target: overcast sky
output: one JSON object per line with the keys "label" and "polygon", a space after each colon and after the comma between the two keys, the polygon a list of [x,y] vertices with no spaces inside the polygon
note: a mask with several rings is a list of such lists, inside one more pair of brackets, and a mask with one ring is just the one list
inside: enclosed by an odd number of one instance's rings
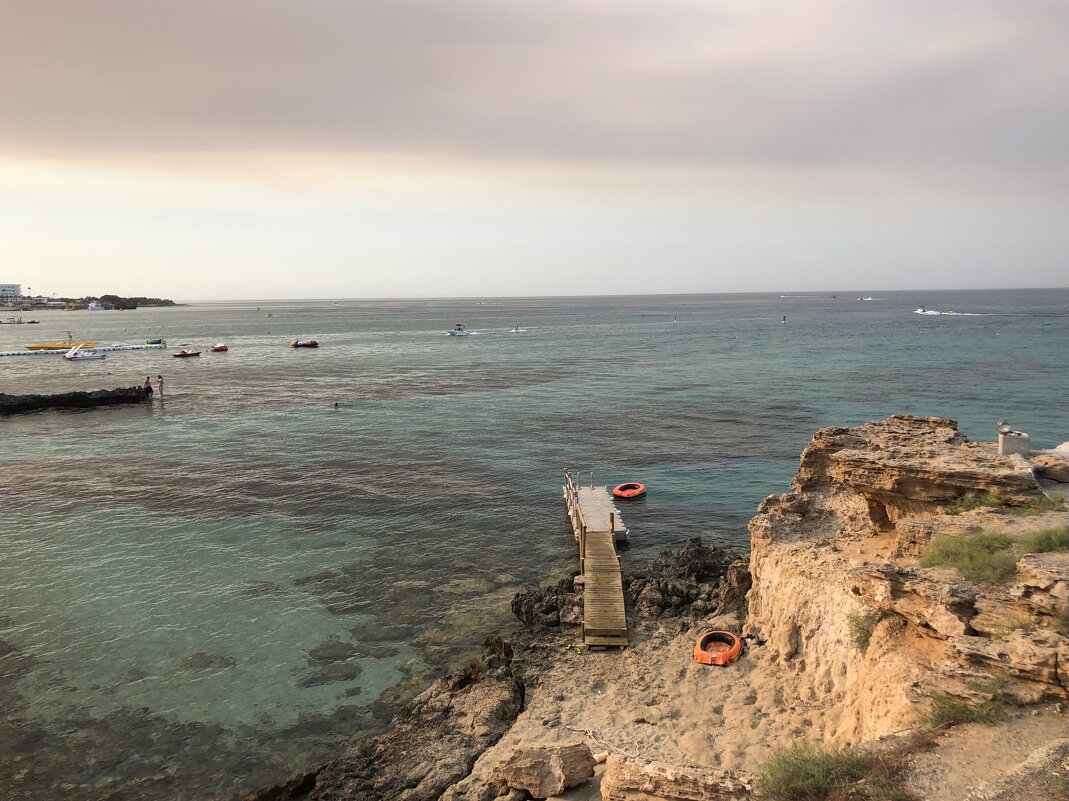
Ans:
{"label": "overcast sky", "polygon": [[1069,14],[1063,0],[897,0],[886,2],[721,0],[569,2],[474,0],[243,0],[0,0],[0,280],[59,295],[112,292],[182,299],[516,295],[1038,286],[1066,286],[1069,233]]}

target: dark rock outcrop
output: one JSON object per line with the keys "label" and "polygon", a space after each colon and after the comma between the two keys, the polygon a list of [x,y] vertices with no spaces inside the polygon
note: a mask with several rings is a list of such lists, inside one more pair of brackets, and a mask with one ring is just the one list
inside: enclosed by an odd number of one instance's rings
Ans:
{"label": "dark rock outcrop", "polygon": [[556,628],[562,625],[577,625],[581,623],[582,595],[577,590],[573,576],[546,588],[517,593],[511,603],[511,612],[528,628]]}
{"label": "dark rock outcrop", "polygon": [[[654,619],[666,616],[705,615],[741,608],[751,583],[746,560],[735,554],[704,543],[701,538],[691,538],[680,549],[667,549],[653,560],[642,573],[623,576],[627,604],[645,618]],[[542,629],[582,624],[582,589],[574,576],[549,587],[518,593],[511,603],[512,612],[527,628]]]}
{"label": "dark rock outcrop", "polygon": [[624,583],[628,599],[633,608],[644,617],[654,618],[692,614],[705,615],[741,607],[751,582],[746,560],[735,554],[710,545],[704,545],[700,537],[688,540],[679,550],[666,550],[650,563],[645,573],[629,577]]}
{"label": "dark rock outcrop", "polygon": [[434,683],[395,717],[385,733],[362,740],[352,751],[312,772],[293,777],[289,782],[260,790],[245,797],[245,801],[273,801],[277,799],[306,799],[318,801],[436,801],[446,789],[467,776],[479,755],[502,737],[522,708],[524,690],[512,671],[512,647],[498,636],[487,638],[481,655],[464,668]]}
{"label": "dark rock outcrop", "polygon": [[91,408],[99,406],[140,403],[150,398],[140,386],[125,388],[118,388],[110,390],[80,391],[47,395],[9,395],[0,393],[0,415],[7,415],[53,408],[60,409],[78,409]]}

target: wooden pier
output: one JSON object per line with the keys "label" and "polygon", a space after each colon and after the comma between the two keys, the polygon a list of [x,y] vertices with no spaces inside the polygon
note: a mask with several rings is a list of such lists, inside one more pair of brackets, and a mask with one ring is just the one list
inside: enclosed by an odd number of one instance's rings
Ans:
{"label": "wooden pier", "polygon": [[582,636],[585,644],[595,646],[625,646],[629,643],[624,601],[620,561],[615,548],[616,540],[627,540],[628,533],[607,487],[594,487],[592,473],[589,486],[583,487],[578,475],[565,471],[564,497],[569,517],[578,546],[580,575],[575,582],[582,585],[584,605]]}

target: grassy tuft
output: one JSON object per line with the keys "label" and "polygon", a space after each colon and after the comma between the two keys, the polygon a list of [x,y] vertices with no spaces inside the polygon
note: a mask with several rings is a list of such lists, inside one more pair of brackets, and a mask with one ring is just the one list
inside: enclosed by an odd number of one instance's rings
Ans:
{"label": "grassy tuft", "polygon": [[855,649],[863,653],[867,650],[876,624],[882,618],[882,614],[877,610],[869,610],[861,613],[851,614],[847,617],[850,640]]}
{"label": "grassy tuft", "polygon": [[1007,678],[999,676],[980,681],[967,682],[966,686],[974,692],[990,696],[980,703],[971,703],[958,697],[940,693],[935,693],[930,696],[931,704],[927,719],[932,728],[946,728],[957,725],[974,722],[992,724],[1002,719],[1011,705],[1005,694]]}
{"label": "grassy tuft", "polygon": [[1023,553],[1041,553],[1057,551],[1069,551],[1069,525],[1045,529],[1033,533],[1021,541],[1020,546]]}
{"label": "grassy tuft", "polygon": [[1032,516],[1044,513],[1050,511],[1065,511],[1065,498],[1063,494],[1059,493],[1055,493],[1049,496],[1043,495],[1030,498],[1026,503],[1014,506],[1009,510],[1015,515],[1024,516]]}
{"label": "grassy tuft", "polygon": [[967,723],[976,722],[990,724],[997,722],[1005,716],[1006,704],[993,698],[975,705],[956,697],[942,694],[934,694],[931,698],[931,704],[927,717],[928,723],[935,728],[946,728]]}
{"label": "grassy tuft", "polygon": [[826,798],[834,791],[847,789],[865,777],[870,770],[863,756],[854,750],[816,749],[796,746],[773,754],[765,763],[760,774],[760,785],[766,796],[774,801],[818,801]]}
{"label": "grassy tuft", "polygon": [[971,491],[965,493],[943,507],[943,513],[949,515],[957,515],[973,509],[985,507],[1000,507],[1005,503],[996,493],[980,493]]}
{"label": "grassy tuft", "polygon": [[950,567],[956,569],[965,578],[973,581],[992,584],[1003,583],[1014,575],[1017,558],[1010,548],[1014,541],[1006,535],[980,532],[956,537],[940,537],[933,540],[920,558],[923,567]]}
{"label": "grassy tuft", "polygon": [[838,750],[797,746],[775,753],[767,759],[759,775],[759,787],[763,797],[775,801],[821,801],[827,799],[855,799],[859,801],[917,801],[917,797],[902,786],[902,780],[908,770],[909,755],[915,748],[906,748],[899,752],[871,754],[851,749]]}

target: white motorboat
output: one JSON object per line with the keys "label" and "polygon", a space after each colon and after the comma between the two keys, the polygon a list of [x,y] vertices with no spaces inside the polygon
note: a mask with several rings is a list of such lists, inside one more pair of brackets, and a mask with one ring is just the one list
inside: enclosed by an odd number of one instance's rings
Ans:
{"label": "white motorboat", "polygon": [[96,352],[92,350],[82,350],[82,345],[76,345],[64,354],[64,359],[71,361],[103,360],[106,358],[105,354]]}
{"label": "white motorboat", "polygon": [[471,332],[470,332],[465,324],[458,323],[447,333],[451,336],[469,336]]}
{"label": "white motorboat", "polygon": [[914,310],[914,313],[918,314],[936,316],[944,316],[951,315],[949,316],[957,315],[957,312],[950,310],[930,310],[923,306],[921,306]]}

